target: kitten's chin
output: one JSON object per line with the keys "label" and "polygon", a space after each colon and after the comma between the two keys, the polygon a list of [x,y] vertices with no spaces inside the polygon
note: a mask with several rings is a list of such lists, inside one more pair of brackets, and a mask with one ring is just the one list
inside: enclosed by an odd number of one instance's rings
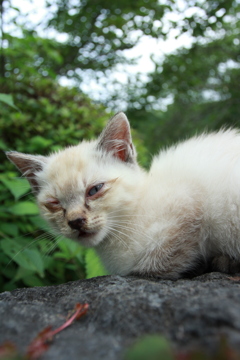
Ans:
{"label": "kitten's chin", "polygon": [[80,231],[76,240],[82,245],[86,247],[92,247],[96,246],[101,242],[102,242],[105,236],[105,232],[102,230],[95,232],[90,232]]}

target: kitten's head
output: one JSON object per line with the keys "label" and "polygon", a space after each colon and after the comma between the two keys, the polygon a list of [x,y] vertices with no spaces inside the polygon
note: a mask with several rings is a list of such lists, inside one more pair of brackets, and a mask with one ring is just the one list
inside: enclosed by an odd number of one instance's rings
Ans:
{"label": "kitten's head", "polygon": [[86,246],[96,246],[111,234],[115,223],[120,219],[122,215],[126,216],[130,210],[130,205],[134,198],[134,193],[141,171],[136,162],[136,153],[132,143],[129,124],[126,116],[122,113],[118,113],[111,119],[98,139],[90,142],[84,141],[78,145],[69,147],[48,157],[24,154],[13,151],[7,152],[8,157],[28,180],[37,199],[43,217],[49,221],[57,233],[78,241]]}

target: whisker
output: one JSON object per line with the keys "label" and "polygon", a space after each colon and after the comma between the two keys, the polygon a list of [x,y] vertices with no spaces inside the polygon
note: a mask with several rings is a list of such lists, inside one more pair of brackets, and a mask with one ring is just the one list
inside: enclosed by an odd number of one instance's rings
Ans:
{"label": "whisker", "polygon": [[[108,225],[107,228],[108,229],[112,230],[113,233],[113,231],[117,232],[117,233],[122,235],[126,238],[130,239],[131,240],[127,243],[124,240],[119,234],[118,237],[121,242],[122,243],[126,246],[127,245],[127,249],[130,249],[130,245],[134,243],[138,245],[140,248],[141,246],[141,244],[137,241],[136,240],[133,235],[133,237],[131,237],[131,234],[127,234],[126,232],[121,231],[114,227],[114,228]],[[121,230],[125,230],[128,228],[121,228]]]}
{"label": "whisker", "polygon": [[[125,215],[119,214],[121,215],[115,215],[110,217],[112,218],[119,217],[119,218],[123,217],[127,217],[131,219],[131,217],[141,217],[150,218],[150,217],[147,213],[146,215],[144,214],[140,214],[136,215],[138,214]],[[111,216],[111,213],[110,214]]]}
{"label": "whisker", "polygon": [[39,239],[37,238],[35,239],[26,245],[21,248],[10,260],[5,266],[4,269],[6,269],[14,260],[18,255],[26,249],[28,248],[35,243],[39,241]]}
{"label": "whisker", "polygon": [[[118,240],[128,249],[129,247],[128,245],[123,239],[120,235],[116,234],[116,232],[119,232],[113,228],[112,229],[109,225],[107,228],[107,230],[110,230],[109,235],[110,235],[114,237]],[[111,241],[111,238],[108,239]]]}
{"label": "whisker", "polygon": [[[148,217],[150,218],[149,214],[121,214],[122,210],[122,209],[117,209],[112,211],[108,213],[109,217],[114,218],[115,216],[118,217],[129,217],[127,218],[136,217]],[[118,214],[120,215],[117,215]]]}
{"label": "whisker", "polygon": [[59,235],[59,236],[52,239],[53,240],[50,244],[50,245],[46,251],[43,255],[43,259],[45,258],[57,248],[59,240],[60,237],[61,239],[61,235]]}
{"label": "whisker", "polygon": [[26,196],[27,196],[31,194],[32,196],[32,191],[29,192],[24,194],[19,197],[18,200],[20,200]]}
{"label": "whisker", "polygon": [[135,234],[133,233],[137,232],[141,235],[142,235],[142,231],[141,233],[138,229],[134,229],[136,228],[132,226],[131,227],[127,225],[131,225],[133,224],[129,222],[127,223],[123,222],[121,223],[117,222],[119,223],[115,223],[111,222],[112,225],[114,225],[114,228],[118,228],[127,230],[131,231],[129,232]]}
{"label": "whisker", "polygon": [[[113,240],[113,238],[116,239],[122,243],[124,247],[126,247],[127,250],[129,250],[129,244],[126,243],[128,242],[125,242],[121,236],[115,233],[115,232],[119,233],[120,232],[119,231],[115,229],[108,226],[107,229],[108,230],[110,230],[108,235],[108,239],[109,239],[111,243]],[[121,231],[120,233],[123,234]],[[131,249],[130,250],[131,252]]]}

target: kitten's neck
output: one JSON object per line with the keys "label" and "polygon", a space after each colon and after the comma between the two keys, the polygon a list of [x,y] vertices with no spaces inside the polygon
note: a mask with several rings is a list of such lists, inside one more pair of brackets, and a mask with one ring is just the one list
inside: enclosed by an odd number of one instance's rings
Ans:
{"label": "kitten's neck", "polygon": [[138,261],[139,254],[143,251],[143,239],[146,239],[146,224],[149,220],[146,211],[146,205],[143,200],[142,200],[146,191],[146,185],[148,174],[144,171],[139,170],[139,171],[136,175],[135,184],[131,189],[131,198],[127,201],[126,206],[118,211],[118,216],[114,215],[114,228],[96,248],[99,255],[102,259],[108,270],[112,273],[119,273],[119,268],[123,269],[121,275],[126,275],[134,266]]}

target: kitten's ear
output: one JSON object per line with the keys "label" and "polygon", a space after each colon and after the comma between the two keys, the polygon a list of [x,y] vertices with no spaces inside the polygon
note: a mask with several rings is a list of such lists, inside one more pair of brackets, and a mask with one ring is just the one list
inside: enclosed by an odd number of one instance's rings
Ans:
{"label": "kitten's ear", "polygon": [[37,155],[33,155],[25,154],[14,151],[8,151],[10,152],[6,152],[6,155],[11,162],[20,170],[22,174],[26,177],[30,184],[34,193],[38,193],[39,189],[39,186],[36,173],[41,171],[46,163],[47,162],[47,158],[43,156]]}
{"label": "kitten's ear", "polygon": [[100,136],[98,142],[98,148],[111,153],[115,157],[120,159],[121,161],[131,163],[136,163],[136,152],[132,142],[130,127],[128,120],[126,116],[123,112],[118,113],[110,120]]}

